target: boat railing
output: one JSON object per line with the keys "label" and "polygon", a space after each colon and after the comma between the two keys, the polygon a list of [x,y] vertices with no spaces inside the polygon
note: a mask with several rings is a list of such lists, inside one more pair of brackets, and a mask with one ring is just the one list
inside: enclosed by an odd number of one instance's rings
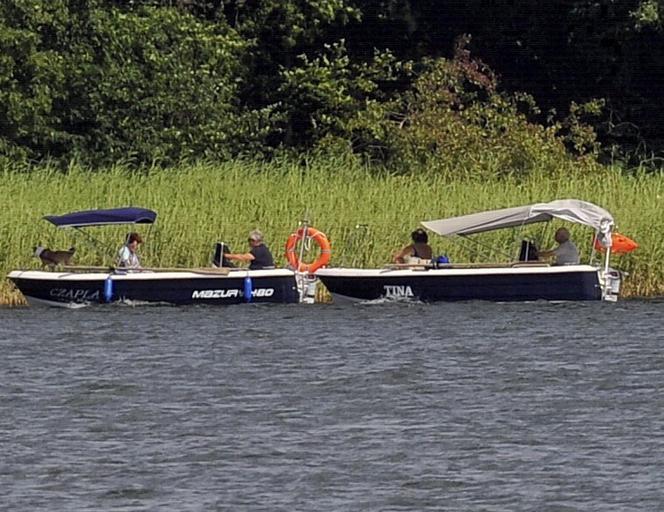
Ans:
{"label": "boat railing", "polygon": [[537,261],[529,262],[518,261],[516,262],[490,263],[442,263],[438,264],[428,263],[418,263],[414,264],[406,263],[398,263],[385,265],[385,269],[397,270],[401,269],[406,270],[410,269],[417,270],[453,269],[468,269],[507,268],[512,268],[551,267],[549,263]]}
{"label": "boat railing", "polygon": [[109,266],[57,266],[50,270],[57,272],[80,273],[88,273],[93,272],[122,274],[148,272],[154,273],[159,272],[186,272],[199,274],[220,275],[227,275],[231,272],[229,268],[201,267],[143,267],[134,269]]}

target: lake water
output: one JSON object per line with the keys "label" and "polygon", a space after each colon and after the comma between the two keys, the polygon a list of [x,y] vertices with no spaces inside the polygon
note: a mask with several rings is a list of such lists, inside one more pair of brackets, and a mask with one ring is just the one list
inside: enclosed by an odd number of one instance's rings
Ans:
{"label": "lake water", "polygon": [[322,305],[245,305],[226,307],[100,307],[74,311],[51,309],[0,310],[0,509],[15,511],[56,510],[97,511],[536,511],[655,511],[664,510],[664,302],[623,301],[616,303],[497,303]]}

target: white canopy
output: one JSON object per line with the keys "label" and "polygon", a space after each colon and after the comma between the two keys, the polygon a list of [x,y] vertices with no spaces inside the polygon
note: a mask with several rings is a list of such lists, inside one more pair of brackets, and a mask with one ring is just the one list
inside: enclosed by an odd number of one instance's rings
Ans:
{"label": "white canopy", "polygon": [[440,235],[446,236],[457,235],[467,235],[539,222],[545,222],[557,218],[591,227],[605,236],[610,233],[614,223],[612,215],[607,211],[600,207],[588,202],[574,199],[565,199],[550,202],[483,212],[445,219],[421,222],[424,227]]}

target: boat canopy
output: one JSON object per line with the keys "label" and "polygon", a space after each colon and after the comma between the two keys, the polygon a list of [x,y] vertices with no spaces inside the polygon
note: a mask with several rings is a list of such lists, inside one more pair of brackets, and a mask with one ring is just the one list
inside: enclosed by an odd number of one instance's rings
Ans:
{"label": "boat canopy", "polygon": [[49,215],[42,217],[56,226],[61,228],[70,227],[76,228],[81,227],[123,224],[151,224],[155,222],[157,213],[148,209],[132,207],[121,208],[98,210],[91,210],[74,212],[59,216]]}
{"label": "boat canopy", "polygon": [[468,235],[539,222],[546,222],[555,218],[592,227],[603,235],[609,234],[614,224],[613,216],[607,211],[600,207],[588,202],[574,199],[564,199],[549,202],[482,212],[447,219],[435,220],[420,222],[424,227],[442,236],[463,235]]}

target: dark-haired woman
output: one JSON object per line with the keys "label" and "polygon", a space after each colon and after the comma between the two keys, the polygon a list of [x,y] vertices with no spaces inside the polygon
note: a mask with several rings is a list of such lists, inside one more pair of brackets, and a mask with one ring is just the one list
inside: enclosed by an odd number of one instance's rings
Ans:
{"label": "dark-haired woman", "polygon": [[411,258],[421,260],[431,260],[433,252],[431,247],[428,244],[428,235],[423,229],[419,228],[414,231],[411,234],[412,243],[406,246],[396,253],[393,258],[394,263],[411,263]]}
{"label": "dark-haired woman", "polygon": [[143,241],[141,237],[138,233],[132,232],[127,237],[126,244],[119,250],[117,265],[119,267],[137,269],[135,268],[140,268],[140,263],[137,252],[138,245],[142,243]]}

